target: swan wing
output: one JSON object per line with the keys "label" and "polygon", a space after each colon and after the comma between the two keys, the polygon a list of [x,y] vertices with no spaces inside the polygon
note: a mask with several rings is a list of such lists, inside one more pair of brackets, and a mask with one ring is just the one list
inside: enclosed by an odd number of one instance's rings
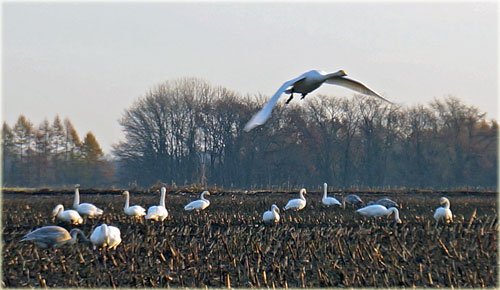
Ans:
{"label": "swan wing", "polygon": [[208,207],[209,203],[202,200],[196,200],[186,205],[184,209],[187,211],[196,210],[201,210],[207,207]]}
{"label": "swan wing", "polygon": [[325,82],[329,84],[337,85],[345,87],[363,94],[373,96],[391,104],[393,104],[392,102],[386,99],[379,94],[369,88],[365,85],[360,82],[344,77],[334,77],[327,79]]}
{"label": "swan wing", "polygon": [[255,114],[247,123],[244,128],[244,131],[248,132],[254,128],[265,123],[268,119],[274,107],[277,103],[280,97],[288,88],[292,86],[297,82],[307,77],[304,74],[300,76],[291,80],[285,82],[276,92],[269,100],[260,111]]}

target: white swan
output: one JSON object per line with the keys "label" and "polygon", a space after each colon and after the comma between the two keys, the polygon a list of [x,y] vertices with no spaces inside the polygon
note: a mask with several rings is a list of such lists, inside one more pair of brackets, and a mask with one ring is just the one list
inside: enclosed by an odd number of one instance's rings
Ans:
{"label": "white swan", "polygon": [[57,217],[57,219],[76,225],[81,224],[83,223],[83,219],[77,211],[73,210],[64,210],[64,206],[62,204],[58,204],[54,209],[52,213],[54,217]]}
{"label": "white swan", "polygon": [[440,205],[444,205],[444,207],[440,207],[435,210],[434,217],[437,223],[442,220],[446,223],[451,222],[452,222],[453,219],[452,212],[450,209],[450,203],[449,199],[445,197],[441,197],[440,200]]}
{"label": "white swan", "polygon": [[304,196],[305,193],[306,195],[306,189],[304,188],[302,188],[299,193],[300,198],[298,199],[293,199],[289,200],[284,209],[287,210],[292,209],[298,211],[303,209],[306,205],[306,200]]}
{"label": "white swan", "polygon": [[366,95],[369,95],[377,97],[387,102],[392,103],[387,100],[360,82],[345,77],[347,74],[342,70],[332,73],[328,73],[316,70],[312,70],[302,74],[300,76],[285,82],[263,107],[260,111],[253,116],[249,122],[245,125],[244,130],[248,132],[257,126],[264,124],[270,116],[273,108],[277,103],[280,97],[284,93],[291,94],[289,98],[286,102],[288,104],[293,97],[293,93],[298,93],[302,94],[302,99],[309,93],[313,91],[325,83],[342,86]]}
{"label": "white swan", "polygon": [[198,211],[202,210],[206,208],[210,205],[210,201],[204,198],[205,195],[210,195],[209,191],[203,191],[200,196],[200,199],[198,200],[193,201],[186,205],[184,208],[186,211],[190,211],[194,210]]}
{"label": "white swan", "polygon": [[340,206],[341,204],[336,198],[332,197],[328,197],[327,194],[327,183],[324,183],[324,191],[322,199],[322,203],[327,206],[338,205]]}
{"label": "white swan", "polygon": [[142,207],[138,205],[130,206],[129,205],[129,197],[130,193],[128,191],[124,191],[122,195],[126,195],[126,199],[124,209],[125,214],[131,216],[138,217],[145,216],[146,214],[146,210]]}
{"label": "white swan", "polygon": [[146,219],[151,219],[157,221],[163,221],[168,216],[168,212],[166,208],[165,207],[165,201],[166,189],[167,188],[163,187],[161,189],[161,193],[160,202],[158,206],[153,206],[149,207],[147,214],[145,218]]}
{"label": "white swan", "polygon": [[279,210],[279,209],[274,203],[271,207],[271,210],[264,212],[263,217],[263,219],[264,223],[269,224],[271,224],[278,223],[280,219]]}
{"label": "white swan", "polygon": [[122,242],[120,230],[116,227],[112,226],[105,225],[107,224],[102,224],[94,229],[90,237],[90,241],[91,241],[95,250],[98,247],[106,247],[110,249],[114,249]]}
{"label": "white swan", "polygon": [[78,185],[75,185],[75,195],[73,205],[73,209],[75,209],[79,214],[88,216],[88,217],[92,218],[103,214],[103,210],[98,208],[94,205],[89,203],[81,203],[80,205],[79,188],[80,184],[76,184]]}
{"label": "white swan", "polygon": [[42,248],[56,248],[62,246],[66,244],[72,244],[76,243],[78,239],[78,235],[80,235],[84,241],[88,241],[88,240],[80,229],[72,229],[70,233],[65,229],[61,227],[57,226],[45,226],[32,231],[24,236],[20,241],[32,241],[38,246]]}
{"label": "white swan", "polygon": [[364,207],[360,209],[356,210],[356,212],[364,216],[373,217],[388,216],[392,213],[394,213],[394,219],[397,223],[401,223],[401,221],[399,217],[399,212],[397,208],[392,207],[388,209],[384,206],[376,204],[377,205],[372,205]]}

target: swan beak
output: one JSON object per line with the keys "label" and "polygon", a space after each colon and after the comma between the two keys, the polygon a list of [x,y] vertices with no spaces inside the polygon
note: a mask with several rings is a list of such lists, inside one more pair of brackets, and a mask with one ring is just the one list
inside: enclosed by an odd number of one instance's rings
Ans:
{"label": "swan beak", "polygon": [[398,224],[401,224],[402,222],[399,218],[397,221]]}

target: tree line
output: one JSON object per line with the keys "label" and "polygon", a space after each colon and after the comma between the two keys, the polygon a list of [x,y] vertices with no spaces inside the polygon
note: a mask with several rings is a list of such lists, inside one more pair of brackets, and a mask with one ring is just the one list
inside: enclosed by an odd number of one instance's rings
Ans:
{"label": "tree line", "polygon": [[18,186],[27,187],[56,186],[80,183],[90,186],[97,186],[108,185],[113,181],[114,169],[111,162],[105,159],[103,152],[93,133],[89,131],[82,141],[69,118],[62,121],[59,116],[55,117],[52,123],[47,120],[36,126],[22,114],[11,128],[5,121],[2,127],[2,176],[3,186]]}
{"label": "tree line", "polygon": [[267,123],[249,132],[243,132],[244,125],[264,104],[268,97],[241,95],[224,87],[214,86],[197,78],[184,78],[165,82],[150,90],[127,109],[119,122],[126,137],[113,146],[112,159],[105,159],[95,137],[89,132],[81,143],[69,120],[43,123],[36,129],[22,116],[12,129],[4,123],[2,132],[4,183],[23,185],[80,183],[88,185],[131,185],[149,186],[159,181],[181,185],[187,184],[218,185],[226,187],[315,186],[324,182],[343,188],[356,186],[367,187],[396,186],[438,188],[469,186],[497,187],[497,171],[498,125],[495,120],[485,120],[485,114],[453,97],[437,99],[426,105],[403,107],[383,103],[376,99],[358,95],[347,98],[322,95],[308,96],[304,100],[277,106]]}

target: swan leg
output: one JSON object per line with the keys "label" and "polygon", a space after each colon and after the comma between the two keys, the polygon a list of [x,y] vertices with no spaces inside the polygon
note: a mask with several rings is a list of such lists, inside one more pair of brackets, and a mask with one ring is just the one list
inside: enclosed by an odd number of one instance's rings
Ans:
{"label": "swan leg", "polygon": [[290,97],[288,98],[285,104],[289,104],[289,103],[293,98],[293,94],[294,92],[292,87]]}
{"label": "swan leg", "polygon": [[301,100],[305,98],[307,94],[308,93],[303,93],[301,99]]}

